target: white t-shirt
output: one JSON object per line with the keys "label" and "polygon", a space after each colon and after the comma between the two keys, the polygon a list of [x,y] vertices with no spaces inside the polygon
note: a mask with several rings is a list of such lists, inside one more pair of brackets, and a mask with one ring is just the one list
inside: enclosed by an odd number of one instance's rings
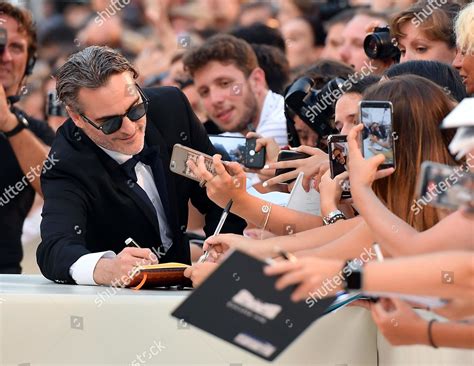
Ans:
{"label": "white t-shirt", "polygon": [[[284,112],[284,97],[269,90],[266,95],[258,124],[256,128],[256,132],[263,137],[270,138],[274,138],[280,147],[286,146],[288,143],[286,120]],[[243,137],[242,133],[238,132],[223,132],[221,136],[228,136]]]}

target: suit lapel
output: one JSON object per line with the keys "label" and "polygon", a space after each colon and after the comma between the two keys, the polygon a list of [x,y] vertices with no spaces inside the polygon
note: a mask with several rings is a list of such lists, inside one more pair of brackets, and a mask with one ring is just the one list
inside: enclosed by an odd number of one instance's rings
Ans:
{"label": "suit lapel", "polygon": [[81,131],[81,133],[84,138],[85,143],[95,152],[99,159],[105,167],[111,178],[114,182],[119,191],[131,198],[150,223],[155,229],[156,233],[160,238],[159,223],[158,225],[157,215],[155,210],[151,203],[147,204],[145,200],[130,187],[129,184],[136,184],[131,182],[123,171],[119,164],[101,149]]}
{"label": "suit lapel", "polygon": [[167,150],[167,143],[153,122],[154,118],[151,116],[147,118],[147,124],[145,137],[146,143],[150,146],[159,146],[159,159],[156,159],[155,169],[153,169],[155,177],[155,180],[168,222],[172,231],[177,230],[177,217],[178,219],[176,208],[177,204],[176,199],[176,193],[174,177],[168,168],[170,161],[170,157]]}

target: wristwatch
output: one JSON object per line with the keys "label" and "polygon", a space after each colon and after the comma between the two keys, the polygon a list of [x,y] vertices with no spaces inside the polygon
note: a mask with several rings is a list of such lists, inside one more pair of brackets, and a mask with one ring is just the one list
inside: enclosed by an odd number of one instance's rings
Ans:
{"label": "wristwatch", "polygon": [[29,124],[27,120],[22,113],[14,109],[10,111],[15,115],[15,116],[18,121],[18,123],[16,127],[11,130],[7,132],[2,132],[3,135],[7,138],[13,137],[14,136],[24,129],[29,127]]}
{"label": "wristwatch", "polygon": [[346,219],[345,215],[339,210],[335,210],[331,212],[326,216],[322,218],[325,225],[333,224],[334,223],[339,220],[343,219],[344,220]]}
{"label": "wristwatch", "polygon": [[359,258],[354,260],[347,260],[345,264],[342,269],[343,287],[346,292],[357,290],[361,290],[362,286],[363,268],[363,263]]}

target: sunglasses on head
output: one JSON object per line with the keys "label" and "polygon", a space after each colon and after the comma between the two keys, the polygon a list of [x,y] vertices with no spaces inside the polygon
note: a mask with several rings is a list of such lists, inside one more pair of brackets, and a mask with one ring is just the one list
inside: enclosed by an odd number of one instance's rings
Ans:
{"label": "sunglasses on head", "polygon": [[139,120],[146,114],[148,106],[149,101],[137,83],[135,85],[141,97],[142,102],[131,107],[125,114],[121,115],[114,116],[107,119],[99,124],[95,123],[83,114],[79,114],[86,122],[90,124],[97,129],[102,131],[104,134],[108,135],[118,131],[121,127],[125,116],[134,123]]}

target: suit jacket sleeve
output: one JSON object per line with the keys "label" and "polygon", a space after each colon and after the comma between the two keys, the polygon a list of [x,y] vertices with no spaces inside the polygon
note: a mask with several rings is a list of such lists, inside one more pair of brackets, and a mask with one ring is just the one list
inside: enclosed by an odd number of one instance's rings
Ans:
{"label": "suit jacket sleeve", "polygon": [[87,225],[87,200],[83,193],[85,189],[79,189],[71,179],[61,175],[60,169],[54,169],[42,175],[41,182],[45,201],[42,214],[41,232],[42,240],[37,251],[37,261],[43,275],[47,278],[59,283],[76,283],[68,272],[71,265],[84,255],[90,253],[86,246],[85,237]]}
{"label": "suit jacket sleeve", "polygon": [[[199,183],[194,183],[191,194],[191,202],[201,213],[205,215],[205,222],[204,231],[207,237],[213,234],[221,216],[223,209],[218,206],[207,197],[206,190],[199,187]],[[197,150],[212,156],[217,152],[208,137],[207,133],[204,127],[192,110],[188,100],[183,93],[180,93],[186,108],[186,112],[190,125],[190,131],[191,147]],[[221,231],[223,233],[232,233],[241,234],[246,225],[245,220],[231,213],[227,218],[225,223]]]}

